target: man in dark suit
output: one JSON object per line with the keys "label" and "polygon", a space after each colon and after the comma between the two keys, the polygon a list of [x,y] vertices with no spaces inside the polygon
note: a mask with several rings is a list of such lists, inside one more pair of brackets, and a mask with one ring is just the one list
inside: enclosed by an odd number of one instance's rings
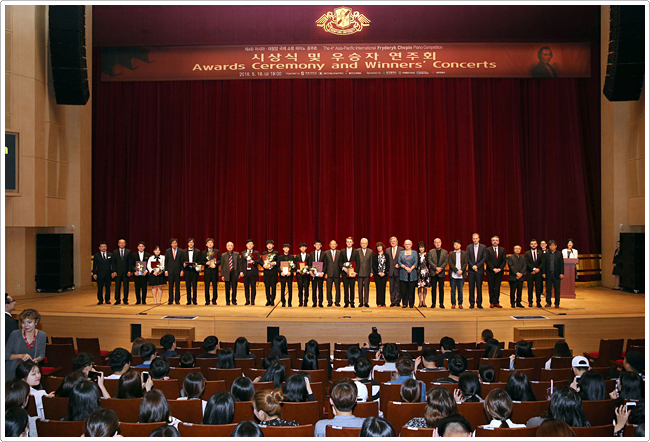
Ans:
{"label": "man in dark suit", "polygon": [[278,260],[279,256],[278,252],[274,250],[274,241],[270,239],[266,241],[266,246],[267,250],[262,255],[262,263],[264,270],[264,281],[267,301],[266,306],[274,305],[276,296],[276,292],[278,280]]}
{"label": "man in dark suit", "polygon": [[197,291],[199,272],[196,266],[201,264],[201,251],[194,247],[195,243],[194,238],[189,238],[187,242],[188,248],[184,252],[186,260],[183,264],[183,268],[185,275],[187,300],[186,305],[192,304],[197,305]]}
{"label": "man in dark suit", "polygon": [[542,275],[543,269],[543,254],[538,250],[536,238],[530,241],[530,250],[525,253],[524,258],[526,263],[527,271],[528,299],[529,307],[533,307],[533,289],[536,294],[536,306],[541,309],[541,297],[543,289],[542,284],[543,279]]}
{"label": "man in dark suit", "polygon": [[217,305],[218,289],[217,291],[219,276],[219,266],[221,259],[221,255],[219,250],[214,248],[214,238],[206,238],[206,250],[203,251],[201,255],[201,261],[204,266],[205,305],[210,305],[210,285],[213,289],[212,302],[213,305]]}
{"label": "man in dark suit", "polygon": [[370,276],[372,272],[372,260],[373,252],[368,247],[368,239],[363,237],[360,241],[361,247],[356,250],[359,258],[358,281],[359,306],[369,308],[369,290]]}
{"label": "man in dark suit", "polygon": [[503,271],[505,267],[507,258],[504,247],[499,247],[499,237],[494,235],[491,239],[492,246],[487,249],[486,256],[487,275],[490,301],[490,308],[502,308],[499,303],[501,282],[503,277]]}
{"label": "man in dark suit", "polygon": [[10,334],[15,330],[19,330],[18,320],[14,319],[11,313],[15,308],[16,303],[15,299],[6,293],[5,296],[5,344],[7,343]]}
{"label": "man in dark suit", "polygon": [[[351,308],[355,308],[354,300],[355,296],[355,284],[360,264],[358,253],[353,247],[354,242],[352,237],[348,237],[346,240],[346,248],[342,250],[341,257],[341,265],[342,271],[341,276],[343,281],[344,291],[344,308],[347,308],[350,304]],[[346,263],[349,263],[354,267],[346,268]]]}
{"label": "man in dark suit", "polygon": [[514,253],[507,258],[509,273],[508,279],[510,287],[510,298],[511,308],[525,308],[522,304],[522,293],[524,277],[526,272],[526,265],[525,258],[521,256],[521,251],[522,249],[520,245],[514,245]]}
{"label": "man in dark suit", "polygon": [[558,76],[557,72],[554,66],[551,65],[550,62],[553,56],[553,53],[550,47],[545,46],[538,49],[538,56],[539,62],[532,70],[532,76],[535,78],[557,78]]}
{"label": "man in dark suit", "polygon": [[436,308],[436,284],[438,284],[439,306],[441,309],[445,309],[444,302],[444,291],[445,269],[448,263],[448,252],[441,248],[442,243],[440,238],[436,238],[434,241],[434,247],[436,248],[430,250],[427,256],[427,260],[430,268],[431,282],[432,303],[431,308]]}
{"label": "man in dark suit", "polygon": [[245,290],[245,305],[255,305],[256,292],[256,288],[259,275],[259,270],[258,266],[261,265],[261,257],[258,251],[254,250],[254,242],[252,239],[248,239],[246,243],[246,249],[242,252],[241,257],[240,276],[242,276]]}
{"label": "man in dark suit", "polygon": [[300,253],[294,256],[294,261],[296,265],[296,278],[298,290],[299,303],[299,307],[303,306],[307,307],[309,296],[309,289],[310,277],[309,273],[300,273],[300,266],[308,267],[308,261],[309,255],[306,253],[307,245],[304,241],[299,244],[299,249]]}
{"label": "man in dark suit", "polygon": [[544,264],[544,272],[543,276],[546,281],[546,308],[551,307],[552,291],[555,288],[555,308],[559,308],[560,302],[560,298],[561,280],[564,279],[564,263],[562,253],[557,250],[557,242],[551,239],[548,243],[550,251],[546,255],[546,260]]}
{"label": "man in dark suit", "polygon": [[[99,252],[94,255],[93,262],[93,278],[97,283],[97,295],[98,301],[97,305],[103,304],[104,300],[103,296],[105,296],[105,303],[110,305],[110,294],[112,278],[116,275],[114,271],[114,264],[111,252],[107,252],[107,243],[103,240],[99,245]],[[106,289],[105,295],[103,295],[104,286]]]}
{"label": "man in dark suit", "polygon": [[[322,308],[323,306],[323,278],[327,271],[325,264],[325,256],[326,252],[322,251],[322,243],[320,240],[316,240],[314,245],[315,251],[311,253],[308,258],[308,265],[310,268],[314,267],[314,262],[319,262],[323,263],[322,273],[317,275],[315,272],[310,273],[313,279],[312,286],[312,307],[314,308],[318,306]],[[305,307],[307,303],[307,295],[305,295]],[[318,293],[318,300],[317,297],[317,291]]]}
{"label": "man in dark suit", "polygon": [[116,273],[115,282],[115,305],[121,304],[120,303],[121,288],[123,287],[124,291],[123,301],[125,305],[128,305],[129,281],[131,274],[132,265],[131,261],[132,255],[130,250],[125,248],[127,242],[123,239],[118,240],[118,248],[113,252],[114,260],[114,272]]}
{"label": "man in dark suit", "polygon": [[[473,244],[469,245],[466,250],[468,259],[469,295],[470,309],[473,309],[476,301],[477,308],[482,309],[482,291],[483,277],[487,250],[484,244],[480,244],[480,238],[478,233],[474,233],[472,236],[472,240]],[[476,299],[475,296],[475,288],[476,290]]]}
{"label": "man in dark suit", "polygon": [[[148,272],[147,269],[147,264],[150,254],[145,251],[145,242],[140,241],[137,246],[137,251],[133,253],[131,260],[132,267],[131,270],[134,276],[135,291],[136,301],[136,305],[146,304]],[[144,263],[142,269],[138,268],[137,262]]]}
{"label": "man in dark suit", "polygon": [[177,238],[173,238],[169,241],[171,247],[166,250],[165,255],[165,275],[168,279],[169,289],[169,294],[168,305],[172,305],[173,303],[180,304],[180,283],[184,273],[183,268],[183,264],[185,261],[185,257],[182,249],[178,248],[178,242]]}
{"label": "man in dark suit", "polygon": [[399,279],[400,273],[398,261],[400,252],[404,250],[404,248],[399,246],[397,238],[392,236],[389,241],[391,247],[386,250],[387,258],[387,263],[389,282],[389,289],[391,302],[390,307],[399,307],[401,302],[401,297],[399,287]]}
{"label": "man in dark suit", "polygon": [[341,251],[336,249],[337,243],[334,239],[329,242],[330,248],[325,254],[325,264],[324,266],[327,277],[327,282],[326,286],[327,292],[328,307],[332,307],[332,285],[336,283],[336,292],[335,305],[340,308],[340,285],[341,263]]}
{"label": "man in dark suit", "polygon": [[[290,244],[286,243],[283,246],[283,254],[278,259],[279,264],[278,265],[280,274],[281,292],[281,301],[282,307],[286,307],[287,301],[284,294],[288,291],[288,304],[290,308],[292,305],[292,288],[293,284],[294,270],[291,268],[291,263],[295,266],[294,260],[294,256],[290,254]],[[284,264],[286,266],[290,266],[283,269],[283,264],[285,262],[290,264]]]}
{"label": "man in dark suit", "polygon": [[226,244],[226,251],[221,256],[221,273],[222,279],[225,283],[226,305],[230,305],[232,298],[232,304],[237,305],[236,297],[237,295],[237,285],[240,272],[240,258],[239,253],[234,251],[234,245],[231,241]]}

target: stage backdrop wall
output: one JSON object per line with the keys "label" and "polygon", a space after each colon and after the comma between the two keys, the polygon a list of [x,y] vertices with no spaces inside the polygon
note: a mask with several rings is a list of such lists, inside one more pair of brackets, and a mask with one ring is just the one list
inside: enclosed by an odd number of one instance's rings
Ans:
{"label": "stage backdrop wall", "polygon": [[[294,254],[300,241],[308,242],[310,251],[316,237],[325,243],[334,237],[342,248],[346,236],[354,236],[357,248],[361,237],[388,243],[389,236],[426,242],[428,249],[439,236],[447,250],[458,237],[466,248],[476,230],[487,244],[491,235],[498,235],[509,254],[517,242],[527,249],[530,238],[564,241],[571,237],[580,253],[600,253],[600,105],[598,76],[586,79],[449,79],[259,80],[106,83],[94,76],[93,171],[93,249],[100,240],[108,240],[111,251],[122,237],[132,250],[141,239],[150,251],[154,244],[166,249],[170,237],[178,237],[183,248],[188,237],[197,238],[197,247],[203,250],[205,237],[214,237],[222,251],[227,241],[233,241],[237,250],[243,249],[247,238],[253,238],[260,250],[269,237],[279,244],[290,243]],[[100,72],[100,59],[96,56],[94,73]]]}

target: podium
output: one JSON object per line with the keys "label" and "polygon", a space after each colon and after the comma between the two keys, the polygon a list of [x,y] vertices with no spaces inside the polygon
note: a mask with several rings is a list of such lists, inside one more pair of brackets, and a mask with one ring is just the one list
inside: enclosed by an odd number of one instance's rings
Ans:
{"label": "podium", "polygon": [[576,269],[579,259],[575,258],[564,258],[564,278],[561,282],[561,298],[576,299],[575,289]]}

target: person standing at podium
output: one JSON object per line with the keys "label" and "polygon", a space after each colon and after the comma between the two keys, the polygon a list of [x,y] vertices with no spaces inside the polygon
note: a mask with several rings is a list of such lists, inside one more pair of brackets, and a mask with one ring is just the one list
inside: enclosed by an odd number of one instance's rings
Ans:
{"label": "person standing at podium", "polygon": [[564,262],[562,254],[557,251],[557,244],[554,240],[550,240],[548,244],[550,251],[545,255],[544,272],[544,278],[546,281],[546,306],[547,308],[551,306],[552,290],[555,289],[555,308],[559,308],[560,300],[561,280],[564,279]]}
{"label": "person standing at podium", "polygon": [[[574,244],[573,239],[569,239],[567,242],[567,248],[565,248],[562,252],[563,258],[565,259],[569,258],[570,259],[578,259],[578,250],[573,248]],[[577,269],[577,264],[576,262],[575,280],[579,279],[578,278]]]}

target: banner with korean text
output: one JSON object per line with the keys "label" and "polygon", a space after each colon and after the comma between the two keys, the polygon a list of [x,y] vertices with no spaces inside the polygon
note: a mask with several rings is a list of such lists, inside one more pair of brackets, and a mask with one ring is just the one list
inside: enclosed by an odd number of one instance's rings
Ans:
{"label": "banner with korean text", "polygon": [[590,43],[494,43],[383,44],[295,45],[168,47],[102,47],[102,81],[232,80],[236,79],[347,78],[430,77],[555,78],[590,77]]}

